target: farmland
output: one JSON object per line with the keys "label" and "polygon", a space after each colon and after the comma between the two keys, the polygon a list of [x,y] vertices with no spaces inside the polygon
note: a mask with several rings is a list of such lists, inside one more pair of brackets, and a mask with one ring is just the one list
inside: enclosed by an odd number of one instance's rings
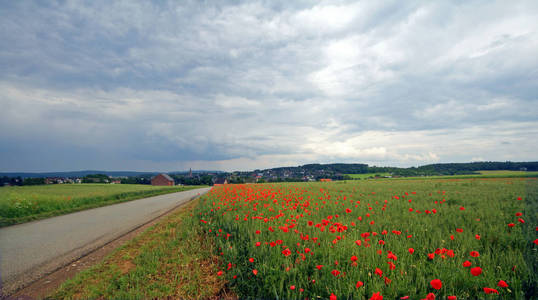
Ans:
{"label": "farmland", "polygon": [[100,184],[64,184],[60,185],[25,186],[19,187],[6,187],[0,188],[0,226],[10,225],[72,212],[111,204],[130,200],[190,189],[196,187],[164,187],[145,185],[122,185]]}
{"label": "farmland", "polygon": [[373,173],[355,174],[345,174],[348,176],[353,179],[368,179],[378,177],[390,176],[390,173],[382,172],[384,173]]}
{"label": "farmland", "polygon": [[[182,223],[195,224],[186,228],[177,226],[178,219],[170,219],[160,226],[171,229],[153,239],[151,243],[170,243],[178,248],[184,239],[202,240],[199,249],[206,249],[205,260],[218,256],[218,265],[190,266],[196,275],[201,267],[213,281],[213,286],[221,286],[222,281],[237,297],[302,298],[368,298],[379,294],[388,299],[403,298],[417,299],[435,296],[442,299],[454,296],[460,299],[496,297],[521,298],[536,296],[536,238],[538,181],[534,179],[508,178],[494,179],[352,181],[348,182],[230,185],[218,186],[202,198],[192,214],[181,218]],[[169,296],[196,297],[196,292],[184,293],[189,289],[180,272],[176,274],[169,266],[179,263],[177,255],[164,253],[156,247],[134,247],[129,255],[117,256],[114,261],[105,262],[67,282],[57,293],[57,297],[164,297]],[[106,278],[100,270],[123,265],[127,260],[134,265],[132,269],[121,272],[121,280]],[[158,291],[139,278],[163,279],[155,283]]]}

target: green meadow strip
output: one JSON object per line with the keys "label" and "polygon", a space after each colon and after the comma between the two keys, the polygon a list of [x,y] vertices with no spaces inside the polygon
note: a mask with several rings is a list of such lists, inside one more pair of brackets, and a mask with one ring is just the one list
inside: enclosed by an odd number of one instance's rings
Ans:
{"label": "green meadow strip", "polygon": [[188,186],[160,187],[144,185],[121,185],[99,184],[67,184],[63,185],[32,186],[14,187],[4,187],[0,188],[0,227],[22,223],[89,209],[137,199],[199,188],[199,186]]}

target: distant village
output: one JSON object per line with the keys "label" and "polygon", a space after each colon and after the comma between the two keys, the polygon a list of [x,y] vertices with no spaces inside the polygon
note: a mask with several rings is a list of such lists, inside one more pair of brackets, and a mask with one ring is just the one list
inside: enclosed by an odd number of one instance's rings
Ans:
{"label": "distant village", "polygon": [[[538,162],[473,162],[469,163],[454,163],[434,164],[417,167],[401,168],[397,167],[377,167],[358,163],[310,164],[292,167],[280,167],[262,170],[229,172],[215,171],[195,171],[191,170],[182,172],[158,173],[89,171],[48,173],[0,173],[0,186],[40,185],[49,184],[72,184],[91,183],[114,184],[181,185],[203,185],[276,182],[299,182],[339,180],[348,180],[389,178],[417,176],[456,175],[480,174],[476,171],[484,170],[538,171]],[[365,176],[352,176],[355,174],[362,174]]]}
{"label": "distant village", "polygon": [[141,184],[164,185],[203,185],[253,183],[278,182],[320,181],[351,179],[350,177],[342,173],[324,169],[314,170],[307,170],[295,167],[288,168],[280,168],[261,170],[256,170],[248,172],[239,171],[233,172],[217,172],[197,171],[179,172],[158,174],[154,173],[148,174],[142,174],[134,176],[109,176],[105,174],[90,174],[83,177],[73,177],[69,176],[61,177],[23,177],[19,176],[15,177],[0,176],[0,186],[34,185],[49,184],[74,184],[89,183],[112,184]]}
{"label": "distant village", "polygon": [[308,173],[304,171],[285,170],[258,170],[251,172],[195,172],[192,171],[180,173],[145,174],[134,176],[109,176],[105,174],[90,174],[83,177],[10,177],[6,176],[0,177],[0,186],[42,185],[49,184],[77,184],[88,183],[111,184],[147,184],[163,186],[178,185],[209,185],[235,183],[235,184],[244,183],[285,182],[310,181],[316,181],[320,180],[327,181],[331,180],[346,179],[343,174],[320,171],[313,173]]}

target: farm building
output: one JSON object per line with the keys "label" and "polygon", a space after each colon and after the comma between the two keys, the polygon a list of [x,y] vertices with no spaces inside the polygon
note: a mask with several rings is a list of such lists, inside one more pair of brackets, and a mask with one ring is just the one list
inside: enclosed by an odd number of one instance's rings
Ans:
{"label": "farm building", "polygon": [[214,185],[228,184],[228,182],[226,178],[218,178],[214,180]]}
{"label": "farm building", "polygon": [[169,175],[165,174],[160,174],[151,178],[151,184],[154,186],[172,186],[174,185],[174,181]]}

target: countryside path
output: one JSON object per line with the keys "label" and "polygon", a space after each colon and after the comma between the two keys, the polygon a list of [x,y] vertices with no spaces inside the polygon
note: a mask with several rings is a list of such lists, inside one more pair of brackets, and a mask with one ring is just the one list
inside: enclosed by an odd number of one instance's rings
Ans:
{"label": "countryside path", "polygon": [[211,188],[201,188],[192,190],[140,199],[78,212],[23,224],[0,228],[0,299],[3,292],[9,293],[39,278],[44,275],[77,259],[113,240],[152,220],[199,195],[206,193]]}

